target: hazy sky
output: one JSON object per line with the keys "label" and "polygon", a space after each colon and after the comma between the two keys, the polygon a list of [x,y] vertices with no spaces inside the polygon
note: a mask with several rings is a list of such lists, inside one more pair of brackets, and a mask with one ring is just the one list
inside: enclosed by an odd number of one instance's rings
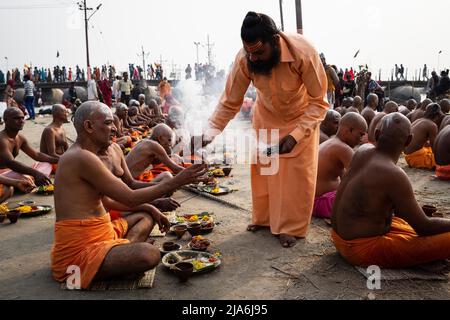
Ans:
{"label": "hazy sky", "polygon": [[[228,68],[241,46],[240,29],[245,14],[250,10],[269,14],[280,26],[279,0],[166,0],[162,1],[146,0],[88,0],[88,6],[95,7],[102,2],[102,7],[90,21],[91,66],[103,64],[108,62],[117,66],[119,70],[125,70],[129,62],[143,64],[137,55],[143,46],[150,54],[148,61],[159,61],[161,56],[167,68],[171,69],[171,61],[184,70],[185,66],[196,61],[196,50],[194,40],[206,45],[207,33],[213,45],[214,62],[222,68]],[[450,7],[450,1],[444,0],[380,0],[376,1],[356,0],[303,0],[304,34],[316,47],[319,52],[324,52],[328,62],[343,68],[367,63],[376,74],[380,67],[387,74],[395,63],[403,63],[410,75],[427,63],[430,69],[436,68],[439,60],[441,68],[450,66],[450,32],[447,24]],[[0,0],[0,37],[2,45],[0,51],[0,69],[6,69],[8,56],[9,67],[27,64],[50,66],[57,64],[71,66],[78,64],[84,67],[86,62],[83,18],[74,0]],[[294,0],[283,0],[284,5],[285,31],[296,32]],[[199,46],[199,62],[207,62],[206,46]],[[354,53],[361,49],[359,56],[353,60]],[[60,59],[55,57],[59,49]]]}

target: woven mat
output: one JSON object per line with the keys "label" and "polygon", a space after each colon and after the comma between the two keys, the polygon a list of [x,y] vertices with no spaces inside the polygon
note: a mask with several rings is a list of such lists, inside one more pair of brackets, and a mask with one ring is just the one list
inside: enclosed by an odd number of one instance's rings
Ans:
{"label": "woven mat", "polygon": [[[381,280],[395,281],[398,280],[433,280],[448,281],[449,277],[450,267],[450,263],[447,261],[439,261],[432,263],[423,265],[412,268],[406,269],[381,269]],[[359,267],[354,268],[367,278],[371,275],[367,273],[367,268]]]}
{"label": "woven mat", "polygon": [[[120,290],[128,290],[145,289],[149,289],[153,287],[154,280],[156,272],[156,267],[144,273],[144,275],[138,278],[129,280],[118,280],[100,281],[92,283],[90,288],[86,291],[97,291]],[[61,283],[61,290],[70,290],[66,287],[66,283]]]}

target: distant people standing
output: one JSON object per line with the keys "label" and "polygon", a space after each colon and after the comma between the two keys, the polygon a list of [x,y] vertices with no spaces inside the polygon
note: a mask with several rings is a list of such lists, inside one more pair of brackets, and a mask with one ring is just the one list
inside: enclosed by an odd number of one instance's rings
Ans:
{"label": "distant people standing", "polygon": [[399,77],[400,69],[396,63],[395,66],[395,75],[396,81],[399,81]]}
{"label": "distant people standing", "polygon": [[186,75],[185,79],[186,77],[186,80],[191,78],[192,76],[192,69],[189,63],[185,70]]}
{"label": "distant people standing", "polygon": [[69,66],[68,77],[68,81],[71,82],[73,77],[72,70]]}
{"label": "distant people standing", "polygon": [[339,80],[336,72],[333,67],[329,65],[326,63],[326,59],[323,53],[321,53],[320,56],[324,68],[327,76],[328,87],[327,88],[327,99],[331,109],[332,107],[333,109],[335,102],[335,90],[339,85]]}
{"label": "distant people standing", "polygon": [[345,98],[348,97],[353,97],[355,93],[356,85],[355,81],[351,79],[351,75],[352,74],[348,73],[343,86],[343,95]]}
{"label": "distant people standing", "polygon": [[120,81],[120,92],[121,90],[120,98],[120,102],[121,102],[128,106],[130,100],[131,92],[132,88],[133,90],[133,85],[131,81],[131,80],[128,79],[128,74],[129,73],[125,72],[123,74],[123,80]]}
{"label": "distant people standing", "polygon": [[160,95],[161,99],[165,99],[166,96],[170,94],[171,94],[171,86],[169,82],[168,83],[167,78],[163,77],[165,78],[159,83],[158,87],[159,91],[159,97]]}
{"label": "distant people standing", "polygon": [[94,78],[95,78],[95,75],[92,75],[91,79],[87,82],[88,100],[91,101],[99,101],[99,96],[98,92],[97,83]]}
{"label": "distant people standing", "polygon": [[438,84],[439,84],[440,78],[435,71],[432,71],[431,76],[427,83],[427,89],[426,87],[427,93],[427,98],[434,100],[435,96],[435,91]]}
{"label": "distant people standing", "polygon": [[78,65],[76,65],[76,77],[75,81],[81,81],[82,77],[81,76],[81,71]]}
{"label": "distant people standing", "polygon": [[438,84],[435,88],[435,93],[437,98],[439,98],[440,95],[444,95],[448,93],[449,93],[450,87],[450,81],[449,74],[449,70],[447,69],[446,71],[442,71],[441,74],[441,76]]}
{"label": "distant people standing", "polygon": [[29,115],[29,120],[33,120],[35,119],[34,100],[34,92],[35,86],[33,82],[28,74],[27,73],[24,77],[25,85],[24,83],[25,95],[25,106]]}
{"label": "distant people standing", "polygon": [[113,89],[112,87],[113,93],[114,101],[119,102],[121,94],[120,87],[120,83],[121,77],[117,75],[113,83]]}
{"label": "distant people standing", "polygon": [[36,116],[34,112],[34,85],[33,81],[31,81],[30,77],[27,73],[23,78],[25,82],[24,89],[25,87],[25,107],[27,110],[29,116],[30,116],[29,120],[34,120]]}
{"label": "distant people standing", "polygon": [[112,105],[112,90],[110,82],[107,78],[106,78],[102,80],[98,83],[103,99],[103,103],[110,107],[111,109]]}
{"label": "distant people standing", "polygon": [[404,73],[405,70],[403,65],[401,63],[399,70],[400,76],[400,80],[405,80]]}
{"label": "distant people standing", "polygon": [[424,80],[428,81],[429,77],[428,76],[428,69],[426,64],[424,64],[422,75],[423,79]]}

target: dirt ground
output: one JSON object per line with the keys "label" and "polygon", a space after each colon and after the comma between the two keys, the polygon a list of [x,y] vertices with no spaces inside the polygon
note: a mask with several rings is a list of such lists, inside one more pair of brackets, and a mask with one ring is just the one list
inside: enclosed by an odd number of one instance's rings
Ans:
{"label": "dirt ground", "polygon": [[[449,286],[448,282],[426,281],[382,281],[381,290],[370,291],[366,285],[366,278],[339,256],[329,238],[330,228],[321,220],[313,219],[308,236],[291,249],[282,248],[277,239],[265,230],[254,233],[245,232],[246,225],[251,221],[251,198],[248,165],[234,166],[232,176],[225,181],[239,190],[223,198],[246,210],[239,210],[182,190],[176,192],[174,197],[182,203],[179,213],[198,213],[204,211],[212,211],[218,224],[209,237],[213,242],[212,250],[222,252],[222,264],[220,268],[208,274],[191,278],[186,284],[181,284],[163,265],[158,266],[153,288],[130,291],[106,291],[98,292],[61,290],[59,284],[52,279],[50,268],[50,252],[53,240],[54,212],[44,216],[19,220],[18,224],[0,223],[0,299],[143,299],[147,300],[212,299],[228,300],[233,299],[305,300],[314,299],[432,299],[449,299]],[[441,212],[450,212],[449,200],[450,184],[435,180],[434,172],[410,169],[402,158],[399,165],[405,169],[413,184],[417,200],[422,204],[435,204]],[[33,146],[37,148],[43,127],[51,120],[47,118],[37,118],[35,122],[26,121],[24,133]],[[53,204],[52,196],[22,195],[13,198],[10,202],[33,198],[39,204]],[[66,127],[70,138],[75,139],[75,132],[69,123]],[[22,153],[18,158],[28,164],[33,162]],[[156,238],[158,247],[166,238]],[[185,246],[188,242],[182,239],[179,243]],[[172,240],[176,238],[167,236]]]}

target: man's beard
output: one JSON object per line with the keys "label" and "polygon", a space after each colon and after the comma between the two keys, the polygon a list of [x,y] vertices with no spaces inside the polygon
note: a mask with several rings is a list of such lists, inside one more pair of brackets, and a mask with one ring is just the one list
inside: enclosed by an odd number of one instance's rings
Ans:
{"label": "man's beard", "polygon": [[249,72],[251,73],[269,76],[271,75],[272,69],[278,65],[280,61],[281,53],[280,47],[278,45],[274,45],[272,55],[269,60],[265,61],[258,61],[254,62],[250,61],[248,57],[247,58],[247,63]]}

